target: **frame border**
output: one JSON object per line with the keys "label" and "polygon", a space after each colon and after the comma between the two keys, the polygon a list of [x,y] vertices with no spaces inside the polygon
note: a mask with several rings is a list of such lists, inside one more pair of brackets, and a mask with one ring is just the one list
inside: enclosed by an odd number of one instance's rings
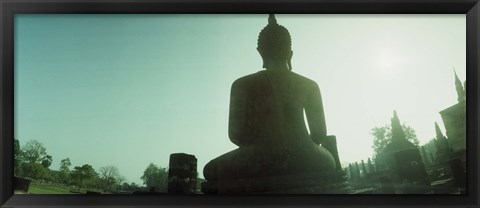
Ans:
{"label": "frame border", "polygon": [[[478,127],[480,94],[478,88],[479,77],[480,19],[480,0],[296,0],[245,0],[241,2],[234,0],[115,0],[0,0],[0,45],[1,49],[0,94],[0,207],[127,207],[208,207],[213,205],[227,207],[249,206],[256,207],[271,207],[275,206],[294,207],[301,205],[308,207],[328,206],[333,207],[345,207],[349,206],[364,207],[378,206],[387,207],[402,207],[415,205],[425,207],[447,206],[452,207],[479,207],[479,195],[478,191],[480,166],[478,162],[479,156]],[[193,14],[202,13],[209,14],[226,13],[233,14],[248,13],[252,14],[267,13],[286,13],[365,14],[466,14],[467,36],[467,86],[467,131],[468,138],[467,143],[467,177],[468,191],[466,195],[37,195],[13,195],[13,175],[14,81],[14,14],[155,14],[157,13],[172,14],[176,13]]]}

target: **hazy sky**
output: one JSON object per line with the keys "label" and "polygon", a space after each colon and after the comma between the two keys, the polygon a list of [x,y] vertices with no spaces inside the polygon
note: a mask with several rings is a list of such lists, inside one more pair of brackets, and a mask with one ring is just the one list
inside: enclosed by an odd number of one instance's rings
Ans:
{"label": "hazy sky", "polygon": [[[185,152],[198,157],[198,170],[201,175],[204,164],[220,155],[237,147],[228,140],[228,113],[230,86],[236,78],[262,70],[261,59],[256,50],[258,34],[267,23],[267,15],[15,15],[15,137],[24,145],[26,141],[35,139],[44,144],[53,159],[52,169],[58,169],[60,160],[69,157],[74,166],[90,163],[97,171],[101,166],[116,165],[129,182],[141,183],[140,177],[150,162],[166,168],[171,153]],[[453,66],[462,82],[466,79],[466,27],[465,14],[451,15],[277,15],[277,21],[291,32],[294,55],[292,61],[293,71],[316,81],[320,85],[326,116],[328,134],[337,136],[340,159],[344,163],[366,159],[372,155],[372,137],[369,133],[373,127],[389,124],[395,109],[401,121],[415,128],[421,145],[435,136],[434,122],[438,122],[444,132],[443,123],[438,112],[456,103]]]}

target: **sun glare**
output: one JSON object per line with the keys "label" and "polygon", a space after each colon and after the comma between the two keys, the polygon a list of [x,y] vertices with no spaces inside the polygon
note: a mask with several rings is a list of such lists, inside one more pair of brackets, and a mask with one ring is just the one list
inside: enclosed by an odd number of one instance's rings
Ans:
{"label": "sun glare", "polygon": [[396,54],[394,50],[387,50],[383,49],[385,50],[379,50],[373,55],[372,60],[372,64],[374,68],[374,73],[379,77],[385,79],[390,79],[394,77],[399,71],[400,70],[399,65],[399,60],[397,59],[401,58]]}

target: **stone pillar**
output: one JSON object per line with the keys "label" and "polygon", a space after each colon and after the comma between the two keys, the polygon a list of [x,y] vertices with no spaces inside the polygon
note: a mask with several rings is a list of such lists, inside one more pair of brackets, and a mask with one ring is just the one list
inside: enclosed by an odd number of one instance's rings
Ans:
{"label": "stone pillar", "polygon": [[367,161],[368,165],[368,168],[370,173],[371,173],[375,172],[375,168],[373,164],[372,163],[370,158],[368,158],[368,163]]}
{"label": "stone pillar", "polygon": [[355,167],[354,165],[355,169],[355,174],[357,179],[360,179],[360,175],[361,177],[360,172],[360,168],[358,162],[355,162]]}
{"label": "stone pillar", "polygon": [[456,159],[450,160],[449,163],[450,167],[456,183],[457,187],[464,188],[466,187],[466,175],[465,170],[462,166],[461,160],[457,158]]}
{"label": "stone pillar", "polygon": [[197,158],[193,155],[182,153],[176,153],[170,155],[169,169],[168,176],[168,193],[183,194],[191,194],[195,193],[196,189],[197,167]]}
{"label": "stone pillar", "polygon": [[426,166],[430,166],[431,165],[431,161],[429,159],[427,151],[426,152],[425,146],[422,146],[421,149],[421,155],[424,161],[424,163]]}
{"label": "stone pillar", "polygon": [[24,194],[28,193],[29,187],[31,180],[27,179],[14,177],[14,192],[17,194]]}
{"label": "stone pillar", "polygon": [[345,168],[345,171],[347,174],[348,179],[352,180],[350,179],[352,179],[351,170],[352,166],[351,168],[351,164],[349,164],[348,167]]}
{"label": "stone pillar", "polygon": [[353,180],[357,178],[355,178],[356,176],[354,171],[354,167],[350,162],[349,166],[350,180]]}
{"label": "stone pillar", "polygon": [[366,176],[368,172],[367,171],[366,164],[365,166],[364,160],[361,160],[361,166],[363,174],[361,175]]}
{"label": "stone pillar", "polygon": [[430,159],[432,163],[432,164],[436,164],[436,161],[434,156],[433,153],[430,152]]}
{"label": "stone pillar", "polygon": [[338,152],[336,136],[332,135],[328,135],[330,136],[327,136],[323,144],[321,145],[325,148],[331,153],[334,158],[336,166],[336,170],[342,171],[340,170],[342,170]]}

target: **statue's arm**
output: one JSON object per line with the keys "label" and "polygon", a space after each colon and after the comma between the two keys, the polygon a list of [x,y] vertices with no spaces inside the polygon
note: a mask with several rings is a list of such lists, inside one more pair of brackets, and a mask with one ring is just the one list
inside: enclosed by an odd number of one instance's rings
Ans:
{"label": "statue's arm", "polygon": [[249,144],[252,138],[251,132],[253,127],[251,124],[251,117],[250,119],[251,112],[251,108],[248,94],[247,90],[240,80],[236,80],[232,85],[230,97],[229,122],[229,137],[232,142],[238,146],[245,146]]}
{"label": "statue's arm", "polygon": [[314,83],[311,88],[312,88],[308,97],[305,109],[305,113],[307,118],[307,120],[309,127],[311,138],[316,144],[322,144],[324,139],[327,135],[325,117],[323,106],[322,99],[318,85]]}

